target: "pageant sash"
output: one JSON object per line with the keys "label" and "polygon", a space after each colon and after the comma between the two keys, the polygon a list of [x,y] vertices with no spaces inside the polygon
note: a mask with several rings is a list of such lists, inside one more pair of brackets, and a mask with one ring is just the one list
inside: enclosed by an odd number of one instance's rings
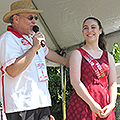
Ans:
{"label": "pageant sash", "polygon": [[[110,102],[109,99],[109,94],[107,84],[107,77],[106,77],[103,69],[99,62],[96,60],[91,56],[84,50],[81,48],[76,49],[79,50],[84,58],[88,61],[95,72],[98,78],[99,78],[99,82],[102,84],[105,89],[104,89],[107,94],[106,98],[107,96],[107,102],[109,103]],[[115,110],[115,108],[112,109]]]}
{"label": "pageant sash", "polygon": [[84,58],[88,61],[95,72],[101,84],[107,89],[107,78],[106,77],[103,69],[99,62],[96,60],[91,56],[84,50],[81,48],[76,50],[79,50]]}

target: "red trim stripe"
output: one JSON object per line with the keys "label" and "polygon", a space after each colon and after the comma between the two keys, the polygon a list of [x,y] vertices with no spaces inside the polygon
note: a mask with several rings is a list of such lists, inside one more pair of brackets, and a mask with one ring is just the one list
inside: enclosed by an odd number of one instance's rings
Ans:
{"label": "red trim stripe", "polygon": [[2,90],[3,102],[4,113],[6,113],[6,109],[5,100],[5,96],[4,83],[4,74],[5,72],[3,70],[3,65],[0,69],[2,72]]}

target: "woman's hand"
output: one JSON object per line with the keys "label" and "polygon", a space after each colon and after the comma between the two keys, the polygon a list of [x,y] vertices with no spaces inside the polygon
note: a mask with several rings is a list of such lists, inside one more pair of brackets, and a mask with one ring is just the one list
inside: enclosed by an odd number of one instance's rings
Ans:
{"label": "woman's hand", "polygon": [[90,105],[90,107],[92,111],[97,118],[97,116],[101,117],[101,115],[103,112],[103,110],[100,105],[96,102],[93,103],[95,104]]}
{"label": "woman's hand", "polygon": [[116,106],[114,105],[112,103],[106,106],[101,110],[103,110],[103,114],[102,112],[100,116],[102,118],[106,118],[114,108]]}

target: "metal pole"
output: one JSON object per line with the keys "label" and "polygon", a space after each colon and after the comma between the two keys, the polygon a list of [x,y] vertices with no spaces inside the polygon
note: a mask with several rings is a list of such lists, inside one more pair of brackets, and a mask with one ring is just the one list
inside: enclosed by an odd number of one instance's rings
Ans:
{"label": "metal pole", "polygon": [[66,66],[64,66],[64,73],[65,71],[64,76],[64,119],[66,120],[66,88],[67,76],[66,77],[67,73],[66,74],[67,70]]}
{"label": "metal pole", "polygon": [[65,96],[66,90],[66,68],[65,71],[65,77],[64,74],[64,67],[65,66],[61,65],[61,79],[62,93],[62,104],[63,116],[63,120],[66,120],[66,94]]}
{"label": "metal pole", "polygon": [[63,65],[62,64],[60,65],[61,69],[61,81],[62,93],[62,108],[63,110],[62,109],[63,113],[63,120],[65,120],[64,109],[64,78],[63,69]]}

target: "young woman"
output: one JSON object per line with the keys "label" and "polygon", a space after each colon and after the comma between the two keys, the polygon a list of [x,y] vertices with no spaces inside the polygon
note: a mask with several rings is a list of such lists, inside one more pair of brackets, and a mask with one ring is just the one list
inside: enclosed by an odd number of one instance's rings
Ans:
{"label": "young woman", "polygon": [[117,94],[117,78],[114,59],[106,50],[106,43],[104,39],[104,34],[102,26],[100,22],[97,18],[93,17],[89,17],[84,20],[83,24],[83,28],[82,32],[85,39],[84,44],[81,48],[78,49],[73,51],[70,58],[70,77],[71,83],[74,88],[74,90],[70,98],[70,99],[67,112],[67,120],[115,120],[114,108],[115,106]]}

